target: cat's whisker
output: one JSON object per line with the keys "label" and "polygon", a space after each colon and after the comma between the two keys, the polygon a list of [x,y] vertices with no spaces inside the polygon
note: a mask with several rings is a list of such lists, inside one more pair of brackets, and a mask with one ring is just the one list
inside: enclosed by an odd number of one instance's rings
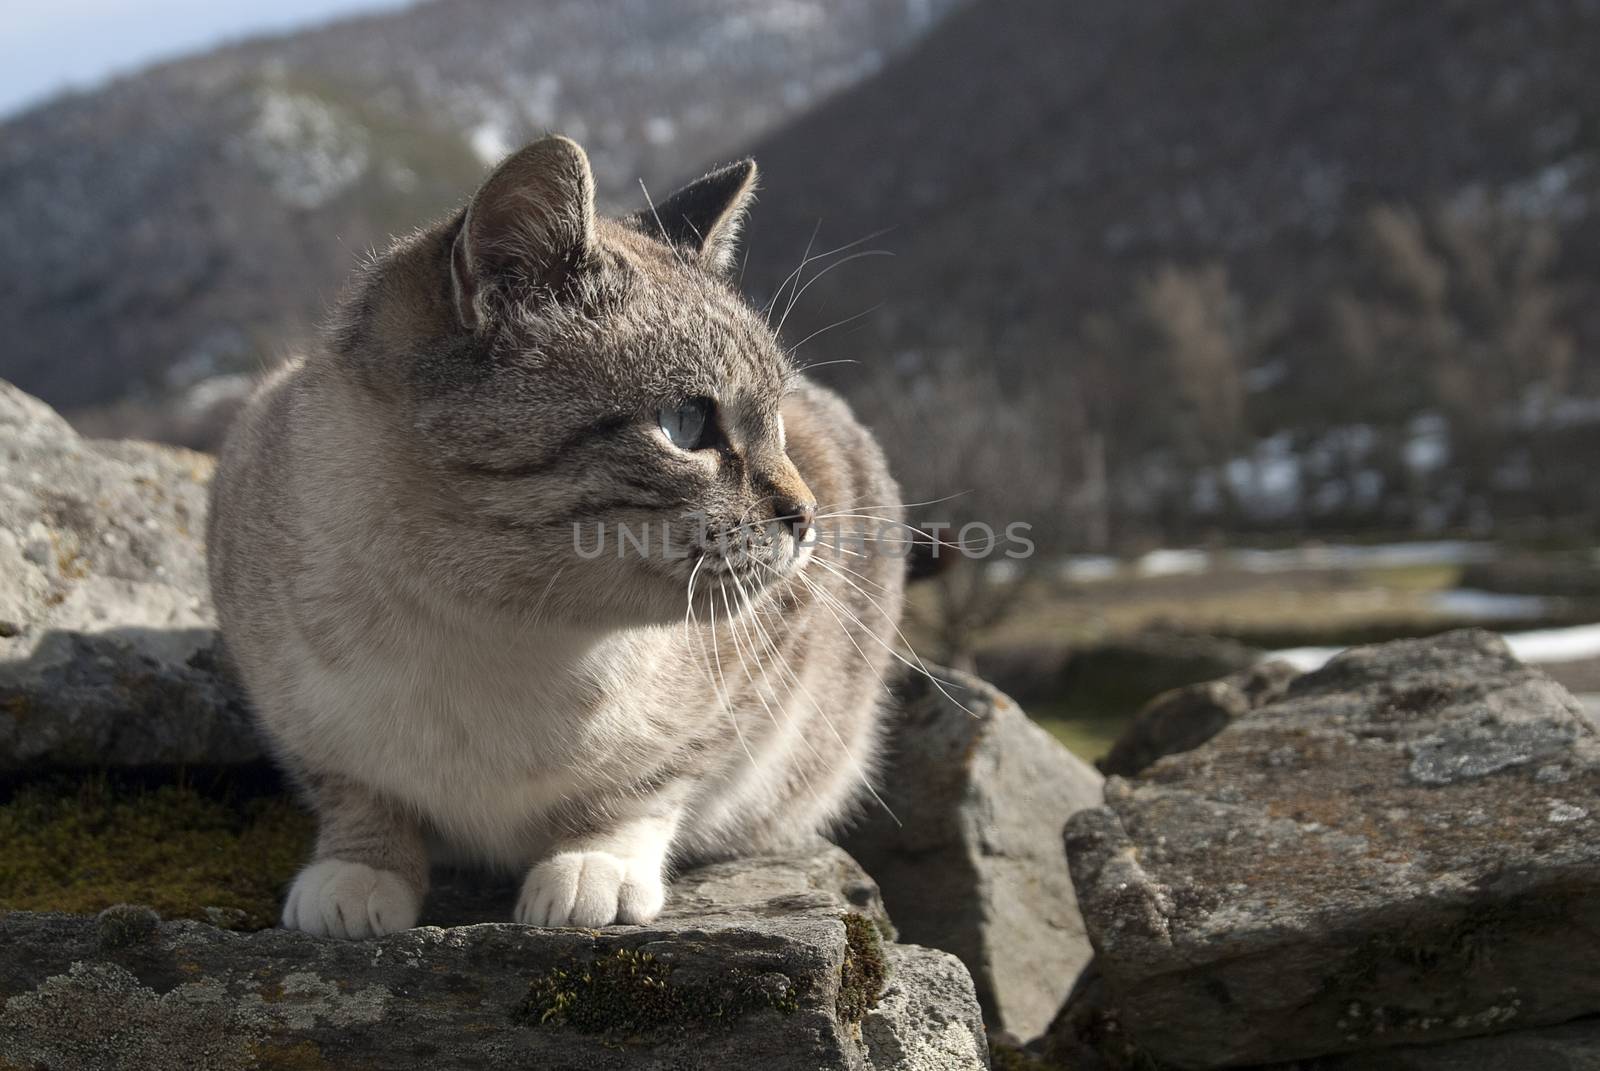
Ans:
{"label": "cat's whisker", "polygon": [[686,266],[681,253],[676,244],[671,239],[663,223],[642,176],[638,181],[652,215],[661,234],[663,242],[667,245],[674,258],[682,268]]}
{"label": "cat's whisker", "polygon": [[893,696],[887,681],[855,640],[848,625],[833,609],[837,607],[844,612],[852,624],[863,631],[868,631],[861,620],[830,593],[825,591],[818,585],[808,579],[805,583],[821,601],[821,605],[840,626],[846,637],[877,678],[888,696]]}
{"label": "cat's whisker", "polygon": [[[869,793],[899,827],[904,825],[872,784],[870,776],[853,751],[838,732],[831,719],[791,669],[790,674],[806,696],[816,714],[822,721],[841,748],[848,761],[855,766],[862,783]],[[835,620],[866,663],[878,677],[888,694],[888,685],[871,661],[850,635],[848,627],[835,614]],[[802,574],[796,573],[787,578],[795,580],[820,599],[826,599],[831,597]],[[825,603],[818,602],[826,608]]]}
{"label": "cat's whisker", "polygon": [[780,335],[787,318],[799,300],[811,286],[835,269],[853,261],[874,256],[893,256],[892,251],[877,249],[860,251],[841,258],[828,265],[817,273],[792,295],[782,317],[773,331],[775,335]]}
{"label": "cat's whisker", "polygon": [[727,691],[726,676],[723,670],[716,630],[716,604],[714,598],[709,601],[710,619],[711,650],[716,662],[717,675],[720,682],[720,687],[714,682],[714,687],[742,748],[745,752],[754,770],[760,775],[760,767],[745,738]]}
{"label": "cat's whisker", "polygon": [[891,623],[897,637],[916,661],[909,661],[889,644],[885,643],[872,630],[866,630],[868,635],[875,639],[896,659],[925,676],[947,699],[974,718],[978,716],[953,696],[944,685],[928,668],[904,634],[894,616],[885,611],[875,598],[843,574],[838,573],[834,563],[818,560],[819,565],[831,571],[861,595],[882,616]]}
{"label": "cat's whisker", "polygon": [[860,364],[860,361],[853,359],[838,359],[832,360],[815,362],[789,368],[785,373],[785,378],[791,380],[815,368],[825,367],[840,364]]}
{"label": "cat's whisker", "polygon": [[964,551],[969,549],[980,548],[984,550],[992,549],[998,538],[991,536],[985,543],[943,540],[909,522],[890,517],[877,515],[849,513],[816,514],[813,522],[818,524],[827,520],[854,519],[875,521],[891,527],[905,529],[913,534],[905,538],[889,538],[882,535],[873,536],[870,541],[894,545],[928,543]]}
{"label": "cat's whisker", "polygon": [[[727,591],[723,589],[724,604],[733,625],[732,633],[746,677],[765,710],[774,728],[784,740],[785,750],[791,761],[791,765],[799,774],[808,791],[820,803],[821,799],[802,766],[793,766],[793,745],[787,730],[793,720],[787,716],[781,726],[767,699],[755,682],[737,635],[738,620],[728,602]],[[754,636],[749,636],[752,657],[754,658],[769,691],[776,695],[764,664],[755,648]],[[813,756],[818,758],[814,746],[802,734],[801,739]],[[735,578],[734,582],[740,593],[744,597],[744,586]],[[747,605],[746,598],[740,598],[741,603]],[[749,619],[754,619],[753,613]]]}
{"label": "cat's whisker", "polygon": [[909,509],[941,504],[974,493],[974,489],[970,488],[931,500],[915,502],[903,502],[868,504],[861,503],[859,499],[838,503],[817,505],[819,511],[837,509]]}
{"label": "cat's whisker", "polygon": [[[861,319],[883,308],[885,302],[879,301],[868,308],[852,315],[833,322],[812,332],[798,342],[789,347],[787,352],[792,357],[807,343],[827,332]],[[793,370],[795,374],[832,364],[853,363],[861,362],[849,359],[836,360],[812,363]]]}
{"label": "cat's whisker", "polygon": [[557,582],[566,569],[566,565],[562,565],[555,570],[536,604],[528,616],[530,620],[539,621],[555,587]]}
{"label": "cat's whisker", "polygon": [[[812,259],[811,250],[820,231],[822,221],[819,216],[803,252],[800,263],[782,280],[763,310],[767,325],[771,326],[771,314],[783,292],[792,283],[798,285],[797,280]],[[828,254],[819,254],[820,257]]]}
{"label": "cat's whisker", "polygon": [[[812,263],[851,249],[889,233],[892,228],[883,228],[827,251],[813,255],[810,251],[820,230],[822,220],[819,218],[808,241],[800,264],[784,278],[764,309],[769,326],[771,321],[771,313],[784,289],[792,283],[798,284],[798,277],[802,275],[805,268]],[[793,298],[787,308],[792,307]]]}
{"label": "cat's whisker", "polygon": [[849,567],[841,562],[832,562],[833,566],[855,577],[886,595],[890,594],[890,589],[886,587],[880,582],[869,577],[857,570]]}

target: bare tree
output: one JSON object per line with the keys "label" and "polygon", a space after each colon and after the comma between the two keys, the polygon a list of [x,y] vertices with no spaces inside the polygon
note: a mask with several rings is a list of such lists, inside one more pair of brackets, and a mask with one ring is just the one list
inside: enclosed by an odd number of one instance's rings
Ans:
{"label": "bare tree", "polygon": [[[1352,387],[1367,405],[1365,419],[1388,426],[1390,438],[1404,448],[1404,425],[1421,413],[1436,413],[1449,427],[1450,479],[1481,496],[1493,483],[1493,473],[1511,452],[1530,449],[1549,430],[1551,406],[1568,389],[1576,346],[1566,325],[1568,292],[1553,278],[1561,250],[1550,226],[1479,202],[1421,211],[1395,206],[1378,206],[1367,215],[1362,242],[1371,282],[1334,295],[1330,301],[1336,353]],[[1437,496],[1437,487],[1415,489],[1418,498]]]}
{"label": "bare tree", "polygon": [[1099,506],[1083,496],[1086,431],[1067,376],[1052,376],[1048,381],[1007,384],[993,371],[948,353],[931,358],[908,355],[897,370],[884,370],[851,394],[856,406],[887,447],[911,517],[933,533],[944,567],[932,582],[937,595],[930,611],[911,611],[919,630],[934,638],[938,650],[929,653],[948,664],[971,666],[973,651],[983,633],[1006,617],[1064,548],[1081,543],[1082,519]]}
{"label": "bare tree", "polygon": [[1091,430],[1103,438],[1112,483],[1125,489],[1142,481],[1141,472],[1163,470],[1166,484],[1156,495],[1173,531],[1189,528],[1191,490],[1199,476],[1224,464],[1236,454],[1247,431],[1244,376],[1262,348],[1262,330],[1247,314],[1220,263],[1191,268],[1168,264],[1138,283],[1128,303],[1112,313],[1091,316],[1085,322],[1077,361]]}

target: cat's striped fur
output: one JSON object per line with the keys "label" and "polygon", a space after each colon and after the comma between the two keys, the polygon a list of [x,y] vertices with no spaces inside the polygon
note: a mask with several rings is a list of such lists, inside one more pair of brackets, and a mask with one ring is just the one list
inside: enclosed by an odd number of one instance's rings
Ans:
{"label": "cat's striped fur", "polygon": [[[813,837],[856,802],[873,770],[877,705],[895,637],[904,565],[890,540],[836,536],[899,520],[898,492],[872,439],[838,398],[796,374],[763,317],[746,306],[722,277],[755,176],[749,161],[718,171],[632,220],[596,218],[588,162],[574,142],[548,137],[508,159],[456,217],[402,240],[359,273],[320,349],[264,383],[228,441],[215,480],[209,539],[212,582],[226,640],[278,755],[317,811],[320,833],[313,863],[294,882],[283,919],[301,930],[356,937],[412,926],[425,894],[430,860],[474,861],[527,872],[515,919],[535,924],[588,926],[650,920],[662,906],[666,870],[683,859],[774,849]],[[775,558],[719,552],[715,536],[815,506],[820,537],[810,550],[780,540]],[[696,397],[714,399],[723,441],[713,449],[682,450],[661,433],[657,412]],[[649,529],[650,552],[616,551],[617,525]],[[605,552],[591,558],[600,523],[610,532]]]}

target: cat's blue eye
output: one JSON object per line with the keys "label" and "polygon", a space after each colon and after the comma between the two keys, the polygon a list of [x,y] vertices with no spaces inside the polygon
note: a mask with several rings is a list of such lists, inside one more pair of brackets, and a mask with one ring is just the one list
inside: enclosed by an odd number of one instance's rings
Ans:
{"label": "cat's blue eye", "polygon": [[710,446],[714,437],[715,428],[712,417],[713,402],[706,398],[695,398],[675,407],[663,408],[658,411],[658,423],[669,442],[683,450],[698,450]]}

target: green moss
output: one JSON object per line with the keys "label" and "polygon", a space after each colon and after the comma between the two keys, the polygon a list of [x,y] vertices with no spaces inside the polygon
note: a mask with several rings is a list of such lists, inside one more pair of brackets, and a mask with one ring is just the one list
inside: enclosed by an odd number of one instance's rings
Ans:
{"label": "green moss", "polygon": [[527,1025],[569,1027],[584,1033],[626,1036],[679,1033],[692,1028],[731,1022],[758,1011],[775,1010],[788,1015],[799,1009],[795,985],[786,979],[775,988],[766,977],[732,969],[719,977],[717,984],[687,984],[673,980],[674,966],[638,949],[617,948],[586,961],[573,960],[537,976],[513,1012],[514,1018]]}
{"label": "green moss", "polygon": [[163,917],[209,919],[206,908],[220,908],[243,929],[264,928],[276,921],[278,888],[306,857],[313,833],[310,819],[284,799],[273,797],[241,802],[209,798],[182,784],[120,791],[100,780],[68,787],[33,786],[21,788],[0,810],[0,910],[49,910],[88,914],[127,902],[147,905]]}
{"label": "green moss", "polygon": [[859,1022],[871,1008],[876,1006],[887,979],[887,966],[883,956],[881,933],[869,918],[859,914],[851,913],[843,916],[846,932],[846,949],[836,1006],[840,1019],[846,1022]]}

